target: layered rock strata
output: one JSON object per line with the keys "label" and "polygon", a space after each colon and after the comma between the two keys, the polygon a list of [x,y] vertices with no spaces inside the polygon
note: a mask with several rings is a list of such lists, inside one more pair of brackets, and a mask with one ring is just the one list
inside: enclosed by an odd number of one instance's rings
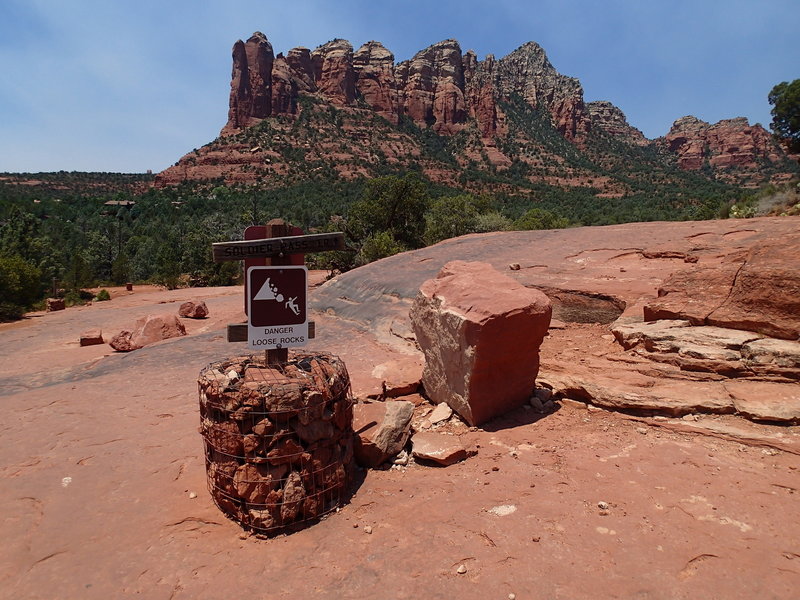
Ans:
{"label": "layered rock strata", "polygon": [[717,170],[733,167],[738,168],[757,169],[761,162],[778,163],[785,160],[785,156],[772,137],[760,124],[750,125],[746,118],[738,118],[723,120],[712,125],[693,116],[685,116],[675,121],[667,135],[657,141],[677,156],[678,165],[685,170],[701,170],[705,165]]}
{"label": "layered rock strata", "polygon": [[622,110],[611,103],[606,101],[595,101],[586,104],[593,125],[609,134],[613,137],[629,144],[641,146],[648,145],[649,141],[641,131],[631,126]]}
{"label": "layered rock strata", "polygon": [[550,114],[555,126],[567,139],[577,140],[591,129],[591,119],[583,100],[583,93],[579,80],[561,75],[555,70],[538,44],[530,41],[499,61],[489,54],[483,62],[471,51],[464,53],[456,40],[446,40],[429,46],[406,61],[395,64],[393,54],[377,41],[367,42],[356,51],[347,40],[335,39],[310,52],[305,48],[296,48],[276,57],[265,35],[257,31],[245,42],[240,40],[234,43],[229,116],[222,135],[227,135],[251,126],[272,115],[297,113],[299,94],[316,94],[335,105],[346,106],[362,102],[395,125],[402,118],[408,118],[420,127],[430,127],[439,134],[450,135],[458,132],[472,119],[476,120],[481,135],[487,139],[502,130],[503,116],[497,102],[517,97]]}
{"label": "layered rock strata", "polygon": [[346,499],[353,461],[352,402],[349,393],[349,378],[344,363],[332,356],[324,354],[294,353],[286,365],[265,365],[263,361],[252,357],[240,357],[210,365],[201,372],[198,380],[201,423],[200,432],[204,439],[208,486],[215,504],[230,518],[251,529],[271,534],[314,520],[341,505]]}
{"label": "layered rock strata", "polygon": [[771,337],[793,340],[800,339],[800,275],[796,269],[797,259],[800,254],[800,241],[793,236],[782,239],[770,240],[753,247],[743,256],[733,257],[726,263],[710,266],[699,265],[694,268],[676,272],[659,287],[658,297],[648,302],[644,308],[644,320],[677,319],[689,320],[693,325],[710,325],[757,332]]}

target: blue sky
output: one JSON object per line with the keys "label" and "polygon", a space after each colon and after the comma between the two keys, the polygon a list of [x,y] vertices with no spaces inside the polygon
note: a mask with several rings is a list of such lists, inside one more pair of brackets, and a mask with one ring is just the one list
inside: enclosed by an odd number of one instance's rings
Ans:
{"label": "blue sky", "polygon": [[766,96],[774,83],[800,78],[800,0],[528,0],[327,1],[97,0],[0,0],[0,172],[69,170],[137,172],[163,170],[187,152],[216,138],[226,119],[233,43],[259,29],[267,35],[277,53],[299,45],[313,48],[335,37],[348,39],[356,47],[369,40],[380,40],[400,62],[432,43],[453,37],[483,58],[489,52],[500,58],[531,39],[543,46],[557,71],[581,80],[586,100],[610,100],[625,112],[630,123],[652,138],[665,134],[674,120],[690,113],[709,122],[741,116],[768,127],[770,118]]}

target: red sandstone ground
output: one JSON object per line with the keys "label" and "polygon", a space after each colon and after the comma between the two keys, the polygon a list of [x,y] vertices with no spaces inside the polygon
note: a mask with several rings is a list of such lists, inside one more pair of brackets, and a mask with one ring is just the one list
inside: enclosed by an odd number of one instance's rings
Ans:
{"label": "red sandstone ground", "polygon": [[[800,427],[753,424],[739,417],[700,415],[697,420],[633,417],[566,402],[548,416],[520,409],[462,437],[478,454],[447,469],[422,466],[365,472],[349,504],[320,523],[292,535],[265,540],[247,536],[217,510],[206,491],[195,377],[205,364],[240,352],[244,346],[225,343],[224,324],[241,320],[242,288],[163,291],[138,288],[104,303],[34,316],[22,323],[0,326],[1,461],[0,598],[225,598],[229,597],[416,598],[625,598],[795,598],[800,584],[800,525],[795,517],[800,486]],[[500,244],[523,264],[522,277],[544,278],[573,289],[614,290],[629,301],[652,288],[683,260],[603,257],[606,248],[637,245],[636,230],[655,243],[687,238],[738,243],[748,230],[775,237],[797,228],[797,221],[758,220],[745,223],[670,224],[572,230],[548,254],[531,242],[532,255],[523,255],[524,245]],[[358,322],[339,314],[314,315],[320,331],[312,347],[332,351],[345,358],[358,393],[374,392],[388,364],[411,369],[415,357],[402,354],[383,330],[402,334],[402,323],[391,322],[405,302],[387,283],[382,307]],[[183,320],[190,334],[123,355],[105,346],[78,347],[81,331],[100,326],[106,339],[148,312],[176,312],[181,300],[204,298],[210,310],[209,320]],[[591,363],[607,341],[608,325],[571,323],[552,331],[542,348],[542,364]],[[468,239],[409,257],[409,272],[447,258],[446,253],[470,249]],[[483,259],[503,265],[509,256],[486,254]],[[555,242],[555,234],[535,234]],[[736,250],[729,244],[714,252]]]}

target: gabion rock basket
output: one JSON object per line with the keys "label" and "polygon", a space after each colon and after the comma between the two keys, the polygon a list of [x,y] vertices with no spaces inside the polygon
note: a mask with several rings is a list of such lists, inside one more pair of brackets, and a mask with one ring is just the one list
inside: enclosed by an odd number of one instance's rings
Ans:
{"label": "gabion rock basket", "polygon": [[328,353],[291,353],[287,363],[266,365],[263,355],[242,356],[211,364],[202,370],[198,379],[201,423],[200,431],[204,440],[208,487],[214,501],[223,513],[246,528],[260,533],[273,534],[300,528],[341,506],[346,501],[353,470],[352,400],[347,369],[339,358]]}

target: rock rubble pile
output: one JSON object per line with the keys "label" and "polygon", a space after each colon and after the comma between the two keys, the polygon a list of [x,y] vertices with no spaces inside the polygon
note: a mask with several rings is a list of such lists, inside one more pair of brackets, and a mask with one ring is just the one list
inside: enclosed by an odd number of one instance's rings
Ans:
{"label": "rock rubble pile", "polygon": [[295,353],[286,364],[268,365],[261,359],[251,356],[238,357],[210,365],[201,372],[198,380],[201,422],[200,431],[204,439],[208,487],[216,504],[226,515],[248,528],[262,532],[275,533],[318,518],[341,505],[346,499],[353,463],[352,401],[349,390],[349,377],[344,363],[334,356],[318,353]]}

